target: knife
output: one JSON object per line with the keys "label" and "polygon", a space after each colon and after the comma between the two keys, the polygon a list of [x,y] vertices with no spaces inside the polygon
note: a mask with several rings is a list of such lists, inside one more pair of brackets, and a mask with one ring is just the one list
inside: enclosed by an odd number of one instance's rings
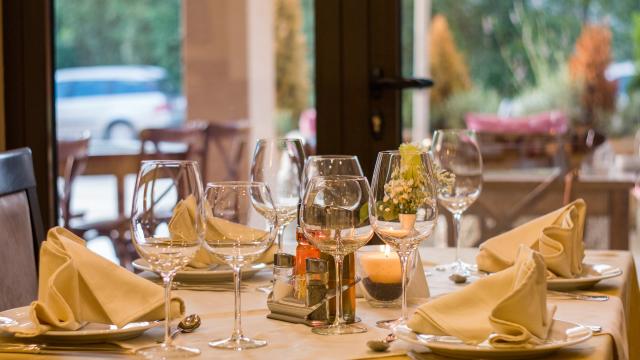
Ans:
{"label": "knife", "polygon": [[89,352],[115,354],[134,354],[136,350],[114,346],[104,345],[93,345],[89,344],[85,345],[62,345],[40,344],[14,343],[0,343],[0,353],[15,353],[38,354],[59,354],[64,353]]}

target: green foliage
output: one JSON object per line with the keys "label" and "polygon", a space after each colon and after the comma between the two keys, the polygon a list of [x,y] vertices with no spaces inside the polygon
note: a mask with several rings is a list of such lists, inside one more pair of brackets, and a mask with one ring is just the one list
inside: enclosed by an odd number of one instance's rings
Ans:
{"label": "green foliage", "polygon": [[638,70],[636,75],[628,85],[628,92],[636,91],[636,90],[640,91],[640,12],[636,12],[633,17],[633,36],[632,34],[634,53],[635,65]]}
{"label": "green foliage", "polygon": [[629,94],[629,102],[620,113],[619,125],[618,127],[609,129],[612,135],[627,135],[633,134],[640,129],[640,90],[637,90]]}
{"label": "green foliage", "polygon": [[169,90],[178,92],[181,87],[182,68],[180,59],[181,49],[180,22],[180,0],[118,0],[98,1],[76,0],[55,0],[55,54],[56,68],[81,66],[139,64],[161,66],[167,70]]}
{"label": "green foliage", "polygon": [[570,79],[566,66],[559,69],[557,73],[551,74],[541,74],[541,78],[537,84],[523,90],[513,101],[514,115],[529,115],[551,110],[561,110],[572,119],[577,119],[580,115],[580,88],[575,85]]}
{"label": "green foliage", "polygon": [[[275,0],[275,41],[276,63],[276,82],[277,104],[279,108],[289,110],[291,114],[291,122],[297,121],[300,115],[308,106],[310,84],[308,77],[306,57],[306,40],[302,31],[303,14],[300,0]],[[292,123],[293,129],[297,125]]]}
{"label": "green foliage", "polygon": [[[613,41],[613,58],[620,60],[630,59],[632,55],[630,23],[633,12],[640,11],[640,0],[526,0],[504,1],[487,0],[467,1],[433,0],[433,13],[446,15],[458,46],[465,51],[474,84],[482,84],[495,90],[503,97],[514,97],[522,90],[535,85],[539,77],[537,73],[546,71],[540,69],[548,66],[551,74],[560,64],[559,59],[566,59],[573,51],[573,45],[580,33],[583,22],[596,21],[609,18],[612,25]],[[530,53],[533,48],[537,53]]]}
{"label": "green foliage", "polygon": [[455,93],[450,97],[441,105],[431,107],[432,128],[462,128],[466,127],[464,121],[465,114],[472,112],[485,113],[496,113],[500,102],[500,97],[496,90],[475,86],[468,91]]}

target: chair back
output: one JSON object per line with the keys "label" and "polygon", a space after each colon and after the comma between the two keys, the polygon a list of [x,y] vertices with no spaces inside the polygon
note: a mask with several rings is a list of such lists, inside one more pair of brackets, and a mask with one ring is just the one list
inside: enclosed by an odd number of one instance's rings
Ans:
{"label": "chair back", "polygon": [[[250,129],[249,121],[243,120],[241,121],[233,121],[222,123],[216,123],[212,122],[208,124],[207,133],[207,145],[212,146],[220,155],[222,159],[222,165],[224,166],[225,174],[222,180],[240,180],[239,172],[241,168],[243,156],[247,145]],[[207,174],[206,163],[203,166],[203,174]]]}
{"label": "chair back", "polygon": [[140,131],[141,151],[142,160],[169,158],[173,154],[169,145],[178,143],[187,146],[185,159],[199,161],[201,168],[201,172],[206,159],[206,125],[198,122],[190,122],[182,127],[174,128],[150,128]]}
{"label": "chair back", "polygon": [[31,151],[28,147],[0,153],[0,227],[4,233],[0,237],[0,283],[0,311],[26,305],[36,299],[38,286],[37,273],[40,243],[44,237],[44,231],[36,191],[36,184],[32,162]]}
{"label": "chair back", "polygon": [[60,192],[59,203],[63,224],[67,229],[69,226],[69,222],[72,216],[70,212],[72,189],[75,179],[83,173],[87,165],[89,144],[89,137],[83,137],[78,139],[60,139],[57,143],[58,171],[58,175],[62,178],[64,183]]}

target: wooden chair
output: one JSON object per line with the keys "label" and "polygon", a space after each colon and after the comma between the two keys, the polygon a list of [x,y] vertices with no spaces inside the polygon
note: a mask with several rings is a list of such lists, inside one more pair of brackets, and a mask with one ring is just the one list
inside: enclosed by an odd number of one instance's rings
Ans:
{"label": "wooden chair", "polygon": [[163,145],[167,145],[167,143],[178,143],[187,146],[185,159],[198,161],[201,166],[201,172],[206,162],[206,156],[207,146],[206,141],[208,124],[202,122],[194,121],[186,124],[185,126],[176,128],[150,128],[142,130],[139,137],[141,142],[141,160],[156,159],[161,159],[171,152],[165,152]]}
{"label": "wooden chair", "polygon": [[[239,180],[243,154],[247,145],[250,129],[250,125],[248,121],[235,121],[223,123],[208,123],[207,130],[207,148],[206,153],[209,153],[209,147],[213,147],[221,156],[225,172],[223,177],[215,180]],[[202,164],[202,171],[206,180],[208,164],[206,160]]]}
{"label": "wooden chair", "polygon": [[77,139],[69,140],[58,140],[57,145],[58,169],[58,174],[62,179],[64,183],[60,192],[59,203],[62,219],[62,225],[70,229],[70,220],[78,215],[72,214],[70,210],[72,194],[72,189],[75,179],[83,173],[87,165],[89,142],[89,136]]}
{"label": "wooden chair", "polygon": [[36,183],[34,174],[30,149],[22,148],[0,153],[0,225],[3,233],[0,237],[0,304],[0,311],[16,307],[27,305],[36,298],[38,285],[37,274],[40,244],[44,237],[44,231],[36,191]]}

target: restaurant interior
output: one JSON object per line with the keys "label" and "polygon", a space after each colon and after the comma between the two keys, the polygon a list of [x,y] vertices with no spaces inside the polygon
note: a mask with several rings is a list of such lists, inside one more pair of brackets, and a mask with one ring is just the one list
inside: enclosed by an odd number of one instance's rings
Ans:
{"label": "restaurant interior", "polygon": [[0,0],[0,237],[0,359],[399,359],[640,359],[640,138],[640,2],[636,0],[458,0]]}

